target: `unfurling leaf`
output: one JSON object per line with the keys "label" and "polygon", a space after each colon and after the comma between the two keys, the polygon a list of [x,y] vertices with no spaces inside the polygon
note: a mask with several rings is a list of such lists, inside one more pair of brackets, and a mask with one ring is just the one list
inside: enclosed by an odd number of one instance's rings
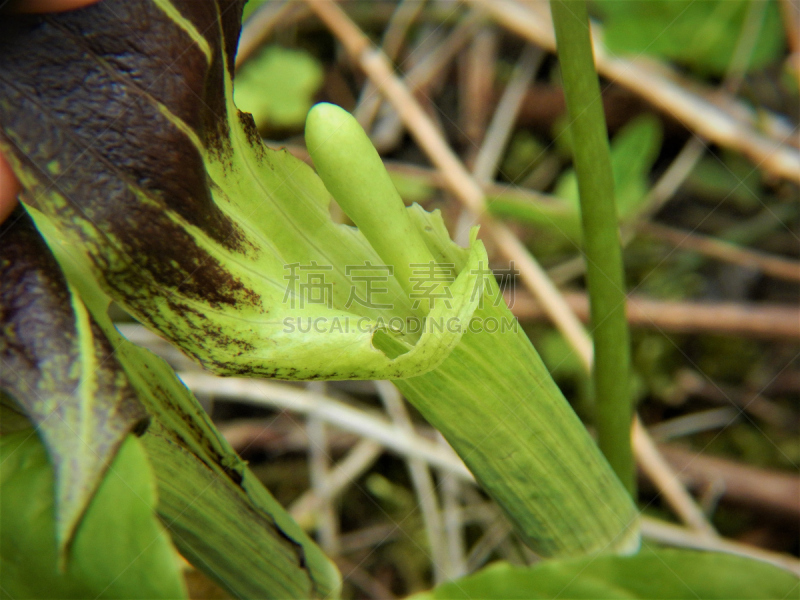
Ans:
{"label": "unfurling leaf", "polygon": [[209,416],[164,360],[123,338],[107,315],[111,300],[100,290],[87,268],[69,252],[74,249],[60,242],[58,234],[46,220],[42,219],[42,231],[51,241],[53,251],[68,279],[86,301],[87,307],[116,350],[116,356],[152,421],[142,441],[155,471],[158,485],[158,513],[165,522],[181,554],[237,598],[336,598],[342,579],[333,564],[266,490],[213,425]]}

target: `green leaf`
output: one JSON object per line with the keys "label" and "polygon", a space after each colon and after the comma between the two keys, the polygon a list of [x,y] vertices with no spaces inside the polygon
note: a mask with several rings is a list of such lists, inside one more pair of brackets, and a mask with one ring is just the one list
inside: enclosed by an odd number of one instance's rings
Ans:
{"label": "green leaf", "polygon": [[72,535],[116,452],[130,430],[145,421],[146,415],[115,356],[113,348],[74,290],[66,281],[58,265],[27,214],[19,207],[0,228],[0,362],[0,388],[8,393],[36,426],[54,466],[56,497],[56,537],[62,560]]}
{"label": "green leaf", "polygon": [[545,561],[531,568],[516,567],[505,563],[496,563],[471,576],[439,586],[435,590],[413,596],[413,600],[488,598],[523,599],[528,600],[552,598],[587,599],[690,599],[695,600],[728,599],[763,599],[786,598],[798,590],[798,578],[774,566],[733,555],[685,550],[658,549],[644,551],[639,555],[627,557],[608,556],[562,561]]}
{"label": "green leaf", "polygon": [[577,209],[577,203],[554,197],[551,201],[532,201],[526,198],[512,197],[508,196],[502,197],[489,197],[489,209],[493,215],[531,225],[554,236],[562,245],[568,240],[570,249],[581,239],[580,221]]}
{"label": "green leaf", "polygon": [[[727,69],[743,31],[755,36],[752,53],[743,71],[759,69],[778,59],[784,48],[784,33],[778,3],[771,0],[706,0],[699,2],[688,0],[603,0],[594,4],[604,18],[604,40],[610,51],[636,54],[644,53],[669,59],[685,64],[705,74],[722,75]],[[755,24],[755,34],[747,30]],[[754,23],[747,22],[749,17]]]}
{"label": "green leaf", "polygon": [[394,186],[406,204],[426,202],[434,196],[436,189],[423,177],[419,177],[399,172],[391,172],[390,176]]}
{"label": "green leaf", "polygon": [[268,3],[275,0],[248,0],[245,6],[243,11],[242,18],[243,22],[247,21],[253,14],[263,6]]}
{"label": "green leaf", "polygon": [[54,474],[44,447],[31,428],[0,437],[0,542],[0,573],[4,598],[108,598],[174,599],[186,597],[179,559],[166,532],[154,512],[156,498],[153,474],[139,440],[131,435],[125,439],[75,533],[69,564],[64,572],[59,569],[54,516]]}
{"label": "green leaf", "polygon": [[513,182],[519,182],[548,156],[548,148],[528,130],[522,129],[515,132],[509,142],[500,170],[504,177]]}
{"label": "green leaf", "polygon": [[611,162],[617,211],[620,221],[627,221],[634,215],[644,199],[650,186],[648,178],[650,171],[658,156],[661,147],[662,131],[660,121],[652,115],[646,114],[632,120],[616,133],[611,144]]}
{"label": "green leaf", "polygon": [[[295,379],[376,379],[414,376],[436,367],[460,338],[460,333],[444,330],[418,336],[396,335],[381,324],[414,317],[417,312],[396,277],[388,276],[382,301],[389,309],[352,301],[351,291],[363,299],[367,283],[355,284],[347,269],[384,264],[360,231],[333,222],[328,212],[330,194],[311,169],[287,153],[264,149],[250,116],[234,107],[230,77],[232,52],[238,30],[238,13],[221,5],[140,1],[117,7],[112,0],[81,11],[44,18],[9,18],[0,27],[0,148],[6,151],[25,188],[24,200],[55,222],[59,235],[78,248],[105,291],[143,322],[215,372]],[[469,296],[476,278],[466,270],[453,285],[454,301],[449,308],[440,302],[433,317],[467,320],[478,300]],[[122,65],[114,53],[129,29],[125,17],[150,21]],[[302,325],[323,322],[350,325],[323,335],[297,335]],[[399,346],[391,358],[372,343],[376,330]],[[184,48],[164,76],[164,60],[173,61],[172,43]],[[311,298],[312,277],[320,279],[321,302]],[[486,252],[476,243],[471,261],[478,263]],[[36,91],[40,81],[59,81],[59,85]],[[144,89],[130,73],[133,68],[148,85]],[[50,53],[58,47],[58,61]]]}
{"label": "green leaf", "polygon": [[321,64],[307,52],[283,48],[276,45],[266,47],[251,59],[246,62],[236,75],[234,99],[240,109],[251,113],[259,130],[267,127],[278,128],[296,128],[301,127],[312,104],[313,98],[323,81],[323,70]]}
{"label": "green leaf", "polygon": [[726,204],[730,203],[742,211],[754,211],[763,206],[763,197],[752,190],[761,190],[760,174],[753,170],[747,159],[736,153],[722,151],[720,156],[710,156],[702,158],[691,172],[684,185],[684,189],[703,198],[709,198],[717,200],[723,197]]}
{"label": "green leaf", "polygon": [[236,597],[249,598],[337,598],[342,581],[335,566],[272,497],[220,434],[198,402],[164,360],[122,338],[108,315],[111,300],[99,288],[87,266],[72,247],[63,243],[47,218],[31,208],[38,225],[50,241],[53,251],[71,284],[86,298],[87,307],[115,348],[116,355],[130,382],[153,420],[141,439],[156,474],[158,486],[158,512],[182,554],[192,563]]}
{"label": "green leaf", "polygon": [[[649,187],[648,176],[660,149],[662,133],[660,123],[651,115],[644,115],[634,119],[617,132],[610,144],[612,174],[614,179],[616,205],[619,218],[623,222],[634,217],[641,206]],[[491,198],[490,207],[493,214],[531,224],[554,233],[558,237],[578,244],[581,238],[578,185],[574,169],[570,168],[559,177],[554,190],[554,199],[550,202],[532,202],[526,199],[507,197]]]}

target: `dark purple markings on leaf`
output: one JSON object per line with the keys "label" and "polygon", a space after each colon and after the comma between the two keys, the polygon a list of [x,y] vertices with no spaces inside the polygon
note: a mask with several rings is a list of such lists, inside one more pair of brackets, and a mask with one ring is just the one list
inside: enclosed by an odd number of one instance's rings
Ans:
{"label": "dark purple markings on leaf", "polygon": [[[50,17],[6,17],[0,25],[0,139],[10,145],[17,159],[40,183],[28,196],[39,209],[58,220],[59,226],[84,231],[88,221],[105,239],[88,240],[96,266],[103,272],[106,285],[123,295],[155,285],[216,305],[257,304],[259,297],[235,278],[180,225],[168,217],[170,210],[232,252],[251,251],[241,229],[213,203],[202,155],[189,136],[159,109],[159,104],[186,124],[217,158],[231,150],[223,86],[222,40],[214,2],[183,2],[180,8],[204,35],[213,49],[211,63],[196,43],[162,11],[147,1],[106,0],[87,9]],[[241,7],[235,4],[225,11],[226,22],[240,14]],[[69,200],[69,206],[60,205],[51,198],[53,189]],[[130,273],[134,265],[148,274]]]}
{"label": "dark purple markings on leaf", "polygon": [[204,105],[201,109],[204,144],[209,152],[213,152],[218,160],[224,161],[225,155],[230,153],[230,126],[227,113],[227,105],[224,93],[225,88],[226,66],[229,74],[233,74],[235,53],[237,48],[242,12],[244,4],[243,0],[220,0],[216,2],[198,2],[194,0],[173,0],[172,4],[196,29],[205,38],[211,49],[212,61],[207,70],[203,95]]}
{"label": "dark purple markings on leaf", "polygon": [[[71,296],[61,269],[27,214],[20,206],[0,227],[0,330],[0,354],[4,367],[0,374],[0,386],[7,390],[22,406],[34,422],[47,418],[52,408],[61,411],[73,410],[76,406],[48,407],[47,395],[52,392],[68,397],[75,393],[81,376],[80,347]],[[119,426],[126,430],[146,416],[122,372],[110,343],[94,321],[90,319],[96,362],[94,376],[99,387],[97,407],[110,411],[108,417],[119,417]],[[53,387],[41,388],[42,382],[47,382]]]}
{"label": "dark purple markings on leaf", "polygon": [[[59,533],[68,538],[121,442],[130,431],[143,431],[147,416],[114,353],[114,349],[95,321],[89,317],[89,332],[79,329],[72,296],[59,266],[25,210],[19,206],[0,228],[0,388],[12,397],[37,428],[48,450],[55,469],[58,493]],[[90,336],[91,358],[81,354],[87,342],[80,336]],[[87,378],[92,384],[82,387],[81,382]],[[85,390],[90,390],[88,396],[80,393]]]}
{"label": "dark purple markings on leaf", "polygon": [[94,56],[112,72],[118,74],[125,83],[137,87],[163,105],[173,114],[185,122],[200,135],[201,129],[197,106],[204,93],[207,59],[202,51],[185,32],[176,27],[153,2],[110,2],[106,0],[92,9],[88,16],[82,12],[64,14],[49,22],[64,32],[65,37],[72,38],[67,42],[75,46],[76,38],[82,42],[77,47]]}
{"label": "dark purple markings on leaf", "polygon": [[[219,372],[222,366],[231,366],[223,362],[210,364],[206,350],[212,346],[223,348],[230,352],[236,352],[240,354],[253,352],[256,348],[253,344],[226,333],[224,327],[213,323],[206,319],[204,314],[193,307],[174,298],[166,298],[170,313],[184,315],[186,319],[177,324],[169,321],[162,323],[160,329],[167,337],[202,364]],[[197,352],[193,349],[205,349],[201,352]]]}
{"label": "dark purple markings on leaf", "polygon": [[[161,206],[141,201],[123,179],[115,176],[98,163],[87,160],[82,163],[84,170],[94,165],[93,177],[86,177],[86,170],[81,177],[55,176],[41,170],[38,164],[26,158],[27,154],[24,149],[17,153],[27,171],[36,173],[37,183],[25,197],[41,210],[58,221],[61,228],[73,230],[89,248],[89,255],[102,279],[117,299],[123,300],[135,310],[138,306],[151,307],[153,294],[189,297],[216,307],[245,303],[257,305],[259,297],[248,289],[212,256],[182,227],[168,218]],[[73,201],[58,206],[48,203],[54,192]],[[107,198],[106,202],[80,202],[88,195]],[[86,228],[95,228],[96,234],[87,237]],[[68,139],[62,143],[62,148],[69,148],[72,142]]]}
{"label": "dark purple markings on leaf", "polygon": [[252,114],[241,111],[237,111],[237,116],[241,126],[254,153],[263,165],[267,165],[274,170],[266,159],[267,151],[257,127]]}
{"label": "dark purple markings on leaf", "polygon": [[206,39],[215,52],[221,51],[221,55],[225,58],[228,70],[232,74],[234,70],[234,62],[241,25],[243,8],[247,0],[217,0],[217,2],[198,2],[194,0],[173,0],[172,3],[181,14],[194,25],[197,29]]}

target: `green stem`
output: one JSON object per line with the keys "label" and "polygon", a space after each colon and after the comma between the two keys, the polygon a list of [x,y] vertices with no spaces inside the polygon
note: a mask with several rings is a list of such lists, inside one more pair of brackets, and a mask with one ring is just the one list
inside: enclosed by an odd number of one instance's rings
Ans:
{"label": "green stem", "polygon": [[594,66],[587,9],[585,0],[551,0],[563,84],[570,123],[574,164],[579,186],[582,225],[595,353],[593,376],[596,398],[596,416],[600,448],[618,476],[632,494],[635,490],[634,469],[630,438],[632,412],[629,383],[630,358],[629,335],[625,314],[625,285],[607,133],[598,79]]}

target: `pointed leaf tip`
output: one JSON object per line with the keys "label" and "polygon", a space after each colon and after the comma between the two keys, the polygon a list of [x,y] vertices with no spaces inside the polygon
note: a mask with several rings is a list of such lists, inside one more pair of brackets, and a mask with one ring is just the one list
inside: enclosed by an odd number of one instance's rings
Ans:
{"label": "pointed leaf tip", "polygon": [[113,347],[89,314],[79,296],[66,282],[60,268],[25,211],[19,206],[0,229],[0,328],[0,387],[12,397],[36,427],[46,447],[55,472],[56,500],[56,538],[63,559],[76,528],[125,436],[147,417],[115,356]]}

